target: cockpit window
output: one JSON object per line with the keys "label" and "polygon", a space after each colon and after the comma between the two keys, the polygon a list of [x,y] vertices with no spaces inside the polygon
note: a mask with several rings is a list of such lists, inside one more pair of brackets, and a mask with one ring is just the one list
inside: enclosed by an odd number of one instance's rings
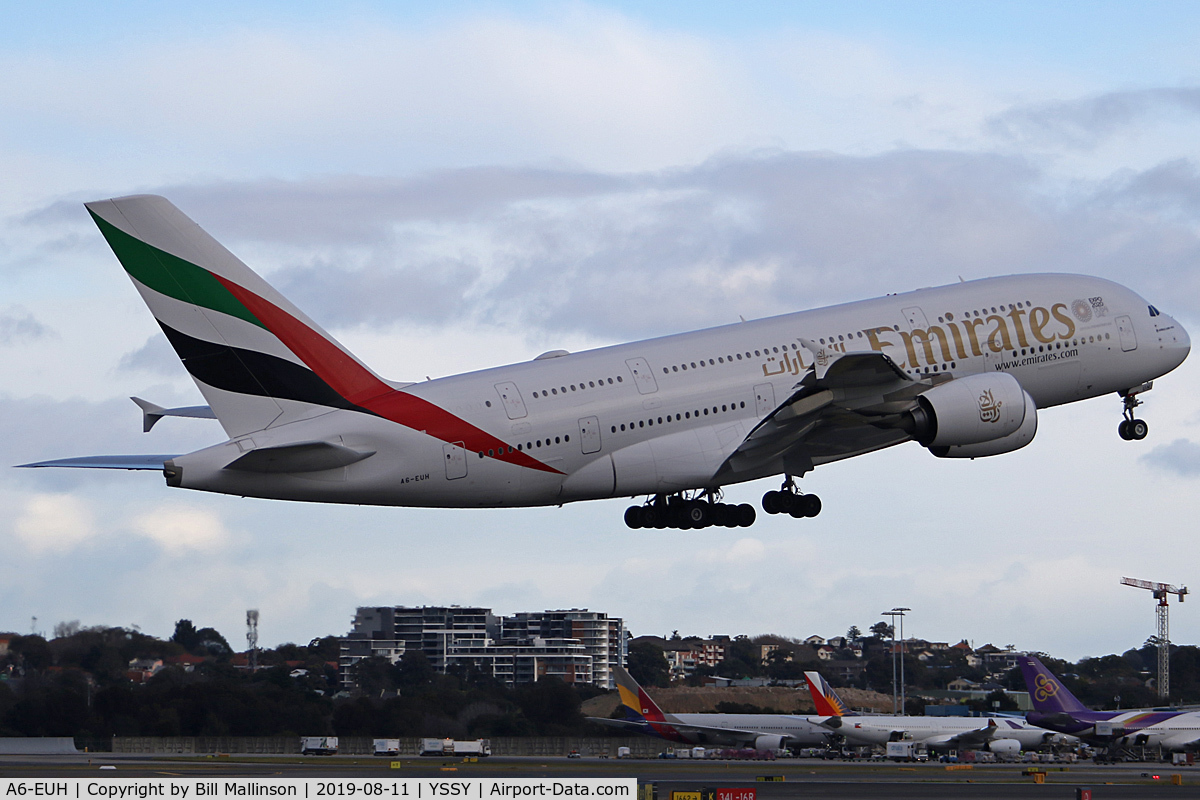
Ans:
{"label": "cockpit window", "polygon": [[1158,316],[1162,313],[1152,305],[1149,305],[1149,316],[1154,317]]}

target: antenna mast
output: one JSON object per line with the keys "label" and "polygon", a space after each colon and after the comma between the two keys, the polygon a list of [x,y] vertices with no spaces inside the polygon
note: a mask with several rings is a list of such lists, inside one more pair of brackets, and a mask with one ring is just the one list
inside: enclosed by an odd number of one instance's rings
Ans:
{"label": "antenna mast", "polygon": [[251,609],[246,612],[247,632],[246,637],[250,653],[250,668],[252,673],[257,671],[258,629],[259,611],[256,609]]}
{"label": "antenna mast", "polygon": [[1167,699],[1169,694],[1169,633],[1168,596],[1172,594],[1177,595],[1181,604],[1189,592],[1186,586],[1176,587],[1172,585],[1122,577],[1121,584],[1152,591],[1154,598],[1159,601],[1156,608],[1157,620],[1158,675],[1158,691],[1160,698]]}

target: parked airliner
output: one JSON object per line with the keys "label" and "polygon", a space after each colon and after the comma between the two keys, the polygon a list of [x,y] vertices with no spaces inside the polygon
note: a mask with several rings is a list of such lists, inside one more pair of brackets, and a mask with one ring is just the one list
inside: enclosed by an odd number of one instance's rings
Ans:
{"label": "parked airliner", "polygon": [[836,734],[820,725],[818,718],[800,715],[783,714],[665,713],[623,667],[614,667],[624,717],[620,719],[588,717],[591,722],[687,744],[751,747],[760,750],[777,750],[789,747],[826,746]]}
{"label": "parked airliner", "polygon": [[1044,727],[1074,735],[1093,743],[1118,748],[1130,745],[1160,747],[1168,751],[1183,751],[1200,749],[1200,712],[1163,710],[1094,711],[1084,706],[1034,655],[1021,658],[1021,669],[1035,709],[1029,716],[1030,720]]}
{"label": "parked airliner", "polygon": [[610,497],[646,497],[624,513],[629,527],[748,526],[756,519],[754,506],[722,504],[722,488],[780,474],[782,487],[763,496],[764,511],[802,517],[820,513],[820,498],[800,492],[795,481],[821,465],[915,440],[941,458],[972,458],[1009,452],[1027,445],[1036,434],[1038,409],[1116,392],[1123,404],[1122,439],[1143,439],[1148,426],[1133,414],[1142,392],[1185,360],[1191,345],[1183,326],[1129,289],[1105,279],[1077,275],[1033,274],[984,279],[576,353],[552,350],[531,361],[417,383],[384,381],[165,198],[134,196],[87,203],[89,212],[207,401],[207,406],[169,409],[140,400],[146,429],[163,416],[216,416],[228,440],[188,454],[71,458],[25,465],[161,470],[170,486],[243,496],[319,502],[436,507],[539,506]]}
{"label": "parked airliner", "polygon": [[840,735],[851,745],[884,745],[891,741],[911,741],[935,750],[962,749],[984,749],[996,753],[1016,753],[1023,750],[1032,750],[1054,744],[1078,743],[1076,739],[1029,723],[1025,719],[1002,716],[978,717],[949,717],[898,715],[845,715],[845,705],[821,675],[816,672],[805,672],[806,681],[823,726]]}

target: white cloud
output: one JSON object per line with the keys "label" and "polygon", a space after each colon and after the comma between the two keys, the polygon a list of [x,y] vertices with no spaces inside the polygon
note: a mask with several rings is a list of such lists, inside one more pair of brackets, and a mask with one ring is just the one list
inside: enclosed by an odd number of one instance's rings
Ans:
{"label": "white cloud", "polygon": [[80,498],[69,494],[38,494],[28,498],[12,529],[29,550],[39,553],[70,550],[96,535],[92,512],[88,504]]}
{"label": "white cloud", "polygon": [[753,538],[743,538],[734,543],[723,556],[727,562],[734,564],[748,564],[761,561],[766,553],[766,548],[761,540]]}
{"label": "white cloud", "polygon": [[213,551],[225,546],[229,538],[229,533],[218,516],[213,512],[188,505],[171,503],[161,505],[152,510],[134,517],[130,523],[135,531],[157,543],[169,554],[176,555],[189,551]]}

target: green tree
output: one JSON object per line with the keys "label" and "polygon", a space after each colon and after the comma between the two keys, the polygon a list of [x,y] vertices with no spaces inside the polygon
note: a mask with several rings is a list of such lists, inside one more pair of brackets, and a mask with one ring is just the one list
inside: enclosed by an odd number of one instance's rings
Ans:
{"label": "green tree", "polygon": [[670,682],[670,667],[661,648],[652,642],[644,641],[633,643],[629,648],[627,663],[628,670],[635,680],[644,687],[658,686],[663,687],[668,686]]}
{"label": "green tree", "polygon": [[171,641],[177,643],[189,652],[192,652],[197,645],[199,641],[197,629],[190,619],[181,619],[177,621]]}

